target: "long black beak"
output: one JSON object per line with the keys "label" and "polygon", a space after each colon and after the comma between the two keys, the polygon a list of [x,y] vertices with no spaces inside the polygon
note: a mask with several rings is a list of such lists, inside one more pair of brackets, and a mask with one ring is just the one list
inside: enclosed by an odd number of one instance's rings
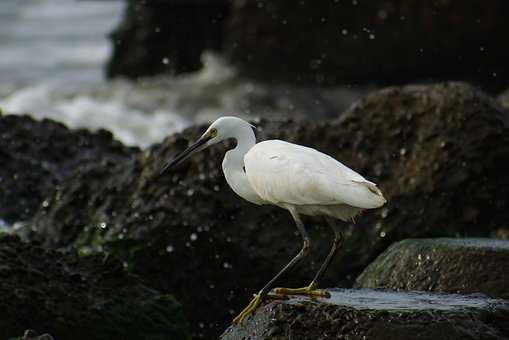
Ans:
{"label": "long black beak", "polygon": [[195,151],[206,143],[210,138],[204,138],[202,137],[197,141],[173,159],[165,164],[162,168],[160,172],[160,176],[161,175],[169,169],[181,163],[192,155],[194,151]]}

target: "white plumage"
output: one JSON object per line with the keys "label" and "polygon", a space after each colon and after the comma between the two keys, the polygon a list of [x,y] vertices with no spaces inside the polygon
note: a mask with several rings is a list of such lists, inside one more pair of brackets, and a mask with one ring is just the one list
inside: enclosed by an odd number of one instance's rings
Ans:
{"label": "white plumage", "polygon": [[[172,161],[167,163],[162,171],[183,161],[193,153],[226,139],[234,139],[238,142],[235,148],[226,152],[222,165],[225,177],[232,190],[247,201],[260,205],[271,204],[286,209],[290,212],[303,239],[303,248],[276,276],[266,284],[234,321],[238,323],[255,310],[281,276],[309,253],[311,242],[300,218],[300,214],[330,217],[346,221],[351,219],[361,211],[382,206],[386,201],[382,193],[375,184],[328,155],[311,148],[278,140],[268,140],[256,144],[256,139],[251,125],[243,120],[235,117],[222,117],[212,123],[199,140]],[[331,224],[335,236],[330,252],[311,283],[307,287],[295,289],[279,288],[275,290],[277,294],[301,294],[317,297],[327,297],[328,293],[317,289],[318,282],[326,270],[343,239],[342,233],[335,224]]]}
{"label": "white plumage", "polygon": [[385,204],[385,199],[376,185],[328,155],[311,148],[278,140],[269,140],[258,143],[249,150],[244,157],[245,171],[250,184],[259,196],[268,203],[286,208],[290,205],[294,206],[298,213],[309,215],[326,215],[346,221],[352,218],[363,209],[375,208]]}

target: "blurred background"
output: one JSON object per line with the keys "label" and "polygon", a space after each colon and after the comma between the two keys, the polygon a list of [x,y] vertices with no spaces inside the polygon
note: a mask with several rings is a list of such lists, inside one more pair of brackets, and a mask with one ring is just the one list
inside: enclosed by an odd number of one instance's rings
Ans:
{"label": "blurred background", "polygon": [[302,1],[236,0],[103,1],[73,0],[4,0],[0,5],[0,107],[7,112],[28,112],[37,117],[50,117],[74,127],[107,128],[128,145],[146,146],[195,122],[208,121],[224,113],[236,113],[247,118],[260,117],[304,117],[319,119],[334,117],[370,90],[386,85],[446,80],[467,80],[495,94],[501,93],[507,82],[507,59],[509,52],[506,41],[509,29],[505,23],[509,9],[505,1],[490,0],[486,2],[443,0],[425,2],[389,0],[372,2],[358,0]]}

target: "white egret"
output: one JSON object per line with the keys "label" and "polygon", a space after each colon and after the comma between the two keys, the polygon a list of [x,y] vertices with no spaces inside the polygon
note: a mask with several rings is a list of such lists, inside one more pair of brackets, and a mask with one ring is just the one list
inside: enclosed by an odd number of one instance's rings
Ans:
{"label": "white egret", "polygon": [[[267,298],[275,282],[286,272],[309,253],[311,244],[300,215],[323,216],[344,221],[352,220],[361,210],[381,207],[386,201],[382,193],[377,186],[330,156],[311,148],[278,140],[268,140],[256,144],[256,139],[251,125],[242,119],[235,117],[221,117],[214,122],[196,142],[164,166],[161,172],[182,162],[192,154],[227,139],[235,139],[237,143],[235,148],[226,152],[222,165],[226,180],[235,193],[249,202],[260,205],[269,204],[278,206],[289,211],[303,239],[302,249],[283,269],[258,292],[248,306],[234,319],[234,323],[239,323],[259,306],[262,300]],[[295,289],[275,288],[276,295],[302,294],[314,297],[329,297],[329,293],[317,289],[318,283],[331,261],[343,239],[342,233],[334,223],[330,223],[335,235],[331,250],[314,278],[307,287]]]}

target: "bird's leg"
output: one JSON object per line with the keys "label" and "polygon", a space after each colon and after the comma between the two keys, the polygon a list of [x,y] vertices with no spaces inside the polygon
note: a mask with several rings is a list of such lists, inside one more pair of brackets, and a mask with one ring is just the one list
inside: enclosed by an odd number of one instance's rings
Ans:
{"label": "bird's leg", "polygon": [[329,298],[330,294],[325,291],[318,290],[318,283],[327,269],[335,255],[337,251],[341,246],[344,238],[342,232],[338,230],[336,226],[332,222],[328,222],[334,231],[334,240],[331,249],[324,262],[319,269],[311,283],[306,287],[294,289],[282,288],[276,288],[275,291],[276,294],[285,295],[305,295],[311,297],[324,297]]}
{"label": "bird's leg", "polygon": [[268,294],[276,281],[295,265],[296,263],[309,254],[310,248],[310,240],[303,224],[297,214],[297,213],[290,210],[296,222],[299,231],[303,239],[303,247],[295,257],[276,275],[256,294],[248,305],[233,321],[234,324],[239,324],[249,315],[255,311],[264,299],[271,298],[269,299],[286,298],[281,294]]}

